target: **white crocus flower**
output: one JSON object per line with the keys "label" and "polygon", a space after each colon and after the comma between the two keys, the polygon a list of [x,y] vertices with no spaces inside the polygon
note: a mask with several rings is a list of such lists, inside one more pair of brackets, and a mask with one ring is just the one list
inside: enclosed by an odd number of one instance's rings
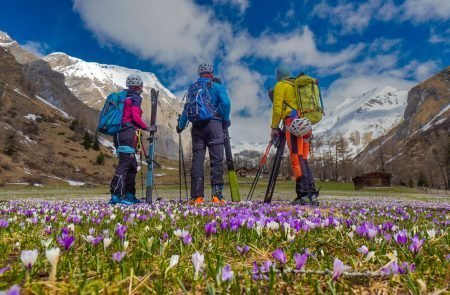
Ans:
{"label": "white crocus flower", "polygon": [[32,250],[23,250],[21,253],[21,258],[22,262],[25,266],[27,269],[31,269],[35,262],[36,262],[38,255],[38,250],[36,249]]}
{"label": "white crocus flower", "polygon": [[166,275],[168,271],[173,268],[178,264],[179,260],[179,255],[172,255],[171,259],[170,260],[169,265],[165,271]]}
{"label": "white crocus flower", "polygon": [[427,234],[429,238],[430,239],[434,239],[436,235],[436,232],[434,228],[430,230],[427,230]]}
{"label": "white crocus flower", "polygon": [[273,230],[277,230],[279,229],[279,225],[278,223],[274,221],[270,221],[270,222],[266,224],[266,227],[269,229]]}
{"label": "white crocus flower", "polygon": [[192,256],[192,258],[191,260],[194,267],[194,280],[197,280],[199,272],[203,266],[204,262],[204,255],[199,253],[197,250]]}
{"label": "white crocus flower", "polygon": [[106,251],[106,250],[110,245],[112,241],[112,238],[104,238],[103,242],[104,246],[104,250]]}
{"label": "white crocus flower", "polygon": [[46,253],[46,257],[52,266],[50,274],[50,280],[52,281],[56,281],[57,264],[58,264],[60,253],[60,249],[56,247],[57,248],[53,248],[46,250],[45,255]]}
{"label": "white crocus flower", "polygon": [[72,222],[72,224],[70,224],[66,227],[72,232],[76,231],[75,230],[75,226]]}
{"label": "white crocus flower", "polygon": [[53,240],[54,239],[50,238],[47,240],[41,240],[41,243],[43,247],[47,249],[49,247]]}
{"label": "white crocus flower", "polygon": [[129,245],[129,241],[127,240],[128,241],[124,241],[123,244],[124,251],[126,251]]}
{"label": "white crocus flower", "polygon": [[367,262],[371,260],[375,257],[375,253],[376,252],[372,251],[368,253],[365,259],[365,262]]}

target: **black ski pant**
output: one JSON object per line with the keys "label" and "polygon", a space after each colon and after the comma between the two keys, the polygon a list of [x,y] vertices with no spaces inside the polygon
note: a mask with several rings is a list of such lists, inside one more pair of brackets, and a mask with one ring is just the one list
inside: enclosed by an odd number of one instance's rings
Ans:
{"label": "black ski pant", "polygon": [[[125,193],[130,193],[135,195],[136,191],[136,185],[137,163],[135,153],[125,153],[119,152],[118,154],[119,162],[112,180],[110,186],[110,190],[111,194],[123,197]],[[117,149],[120,146],[128,146],[135,149],[136,143],[136,133],[134,128],[127,128],[122,130],[116,135],[114,137],[114,145]]]}
{"label": "black ski pant", "polygon": [[193,126],[192,131],[192,147],[193,153],[191,175],[191,198],[200,197],[204,197],[204,165],[206,150],[208,148],[210,160],[211,174],[211,185],[223,185],[224,181],[223,179],[224,165],[224,136],[222,126],[222,121],[218,120],[211,120],[207,123],[199,126]]}

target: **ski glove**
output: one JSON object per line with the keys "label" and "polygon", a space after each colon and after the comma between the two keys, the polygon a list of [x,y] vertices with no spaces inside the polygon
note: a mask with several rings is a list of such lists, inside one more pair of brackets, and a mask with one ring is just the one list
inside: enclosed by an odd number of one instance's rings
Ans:
{"label": "ski glove", "polygon": [[229,120],[224,120],[223,119],[222,124],[223,129],[228,129],[231,125],[231,121]]}
{"label": "ski glove", "polygon": [[183,130],[185,129],[183,129],[178,126],[176,126],[176,131],[179,135]]}
{"label": "ski glove", "polygon": [[149,132],[155,132],[156,134],[157,130],[157,125],[152,125],[154,126],[150,126],[146,129],[145,130]]}

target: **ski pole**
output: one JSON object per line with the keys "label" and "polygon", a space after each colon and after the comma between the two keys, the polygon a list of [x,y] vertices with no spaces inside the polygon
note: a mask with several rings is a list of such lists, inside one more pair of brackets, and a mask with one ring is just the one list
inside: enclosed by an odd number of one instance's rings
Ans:
{"label": "ski pole", "polygon": [[179,160],[179,180],[179,200],[181,203],[182,187],[182,173],[181,168],[182,170],[181,156],[181,152],[182,148],[181,143],[181,133],[179,133]]}
{"label": "ski pole", "polygon": [[255,190],[264,166],[266,162],[271,148],[273,144],[273,141],[271,140],[268,145],[262,158],[259,164],[257,173],[251,187],[246,200],[249,201],[251,200]]}
{"label": "ski pole", "polygon": [[[180,133],[180,137],[181,155],[181,161],[183,168],[184,181],[185,187],[186,202],[188,202],[189,201],[188,196],[187,177],[186,174],[185,162],[184,157],[184,153],[182,144],[181,139],[181,135]],[[181,185],[181,180],[180,182],[180,187]],[[181,171],[180,174],[181,176]]]}
{"label": "ski pole", "polygon": [[277,150],[271,172],[268,185],[265,196],[264,201],[264,203],[270,203],[272,199],[277,180],[278,176],[279,170],[283,156],[286,143],[286,139],[285,134],[284,132],[281,132],[279,140],[277,146]]}

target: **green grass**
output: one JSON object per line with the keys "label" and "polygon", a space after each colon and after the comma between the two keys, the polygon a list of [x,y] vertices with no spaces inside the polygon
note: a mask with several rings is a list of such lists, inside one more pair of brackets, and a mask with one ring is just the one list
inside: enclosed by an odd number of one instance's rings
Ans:
{"label": "green grass", "polygon": [[[320,189],[321,198],[328,199],[328,198],[351,197],[386,197],[396,199],[413,199],[420,200],[448,198],[450,196],[444,193],[436,194],[428,194],[413,188],[395,186],[391,188],[367,189],[355,191],[352,183],[329,182],[316,182],[316,186]],[[57,198],[98,197],[106,198],[109,194],[109,188],[105,185],[94,187],[72,187],[68,185],[53,185],[55,184],[42,187],[35,187],[23,185],[8,185],[0,188],[0,200],[7,200],[21,198],[45,198],[59,197]],[[292,181],[278,181],[273,200],[291,200],[295,198],[295,183]],[[156,189],[162,199],[179,199],[179,184],[164,184],[156,180]],[[241,196],[241,200],[246,200],[253,178],[239,178],[239,187]],[[260,180],[253,196],[253,200],[263,200],[267,186],[266,179]],[[137,183],[137,195],[142,196],[140,181],[140,176],[138,176]],[[228,185],[225,185],[224,193],[226,198],[229,199],[230,194]],[[210,191],[208,183],[205,187],[205,194],[208,198]],[[182,199],[185,199],[185,191],[183,186],[182,191]],[[173,173],[173,169],[168,171]]]}

